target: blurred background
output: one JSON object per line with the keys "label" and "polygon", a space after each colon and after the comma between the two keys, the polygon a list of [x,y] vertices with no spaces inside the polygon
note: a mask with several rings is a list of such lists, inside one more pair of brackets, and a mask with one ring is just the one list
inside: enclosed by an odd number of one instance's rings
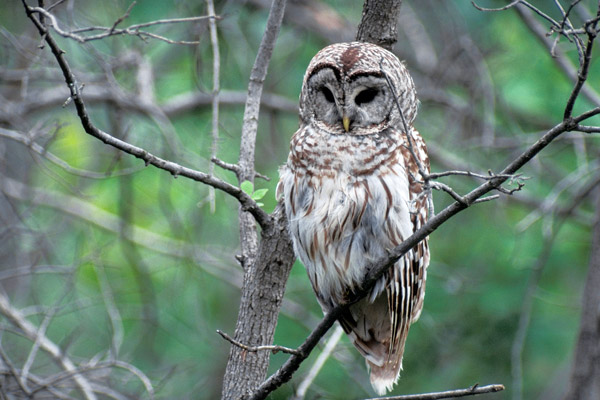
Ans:
{"label": "blurred background", "polygon": [[[39,388],[33,398],[54,398],[49,386],[78,398],[59,360],[66,357],[113,398],[149,398],[148,383],[160,399],[218,399],[229,346],[215,331],[234,332],[242,274],[235,258],[239,243],[236,201],[201,184],[156,169],[85,134],[71,104],[65,104],[69,93],[57,64],[17,0],[0,4],[0,387],[8,398],[18,398],[21,387]],[[593,224],[599,210],[594,200],[600,177],[598,136],[572,132],[561,137],[521,171],[528,179],[521,192],[473,207],[447,222],[429,237],[432,256],[424,311],[409,335],[397,394],[421,393],[494,383],[505,384],[507,391],[482,398],[559,399],[567,384],[578,327]],[[412,73],[422,103],[415,125],[427,142],[434,172],[459,169],[482,173],[497,172],[560,120],[574,83],[565,71],[578,69],[576,46],[563,38],[552,50],[570,65],[560,67],[543,40],[552,46],[555,36],[546,37],[550,25],[538,17],[511,10],[495,13],[478,12],[469,2],[403,0],[396,51]],[[175,41],[199,41],[194,45],[170,44],[157,39],[120,35],[81,44],[54,34],[83,88],[83,95],[94,125],[161,157],[204,172],[210,171],[213,74],[213,55],[207,19],[190,23],[162,24],[144,29]],[[269,189],[262,201],[268,213],[274,208],[278,166],[286,161],[289,139],[298,127],[297,105],[303,74],[312,56],[328,43],[353,39],[361,15],[362,1],[322,0],[290,0],[265,84],[258,131],[256,169],[270,180],[257,179],[254,187]],[[218,157],[231,164],[237,161],[246,87],[271,4],[266,0],[215,1],[220,59],[220,95]],[[308,399],[346,399],[373,397],[363,359],[343,336],[304,396]],[[292,348],[300,344],[322,316],[302,266],[297,262],[291,273],[274,343]],[[52,9],[63,30],[112,25],[132,5],[128,0],[68,1]],[[207,15],[205,1],[139,0],[119,27],[162,19]],[[599,105],[600,65],[593,61],[586,93],[576,103],[575,114]],[[324,346],[314,352],[289,383],[272,395],[273,399],[292,398]],[[598,7],[593,0],[584,0],[571,15],[575,27]],[[441,180],[463,194],[479,184],[469,177],[454,177]],[[560,9],[551,1],[533,1],[549,16],[560,19]],[[440,211],[453,200],[443,193],[434,193],[435,208]],[[217,177],[237,185],[234,173],[212,166]],[[287,357],[281,354],[272,356],[271,372],[280,366]],[[46,340],[61,348],[59,356],[48,353]],[[481,1],[480,6],[498,6],[497,2]]]}

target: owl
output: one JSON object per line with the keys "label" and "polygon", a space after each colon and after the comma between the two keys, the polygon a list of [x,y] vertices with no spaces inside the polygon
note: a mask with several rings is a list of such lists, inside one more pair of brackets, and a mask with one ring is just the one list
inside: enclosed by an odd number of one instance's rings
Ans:
{"label": "owl", "polygon": [[[333,44],[319,51],[310,62],[304,77],[299,106],[300,128],[292,137],[287,163],[281,167],[277,195],[285,204],[289,230],[296,253],[304,265],[318,301],[325,312],[346,300],[357,289],[366,273],[366,266],[384,256],[423,225],[427,219],[429,194],[425,189],[420,170],[429,173],[429,161],[424,141],[413,127],[418,105],[414,83],[406,68],[394,54],[374,44],[352,42]],[[366,297],[349,307],[338,321],[353,344],[366,360],[373,388],[380,395],[392,389],[399,376],[405,344],[410,325],[418,319],[423,306],[427,267],[429,263],[428,243],[426,238],[407,253],[379,279]]]}

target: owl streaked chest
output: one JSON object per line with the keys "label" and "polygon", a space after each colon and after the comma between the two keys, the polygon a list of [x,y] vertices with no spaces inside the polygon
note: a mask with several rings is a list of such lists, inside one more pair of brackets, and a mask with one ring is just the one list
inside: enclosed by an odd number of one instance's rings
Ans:
{"label": "owl streaked chest", "polygon": [[281,171],[281,190],[285,201],[290,231],[297,253],[306,267],[312,284],[320,299],[342,299],[345,291],[361,280],[364,272],[362,268],[369,262],[380,258],[412,233],[410,182],[405,166],[404,142],[397,131],[386,131],[380,134],[359,137],[324,134],[318,137],[308,125],[293,137],[288,163]]}
{"label": "owl streaked chest", "polygon": [[299,130],[292,138],[288,165],[297,174],[312,177],[333,177],[339,174],[344,174],[359,181],[370,175],[383,172],[388,168],[401,162],[402,154],[401,147],[405,141],[397,130],[389,129],[382,132],[368,135],[347,135],[333,134],[316,126],[309,125],[304,129]]}

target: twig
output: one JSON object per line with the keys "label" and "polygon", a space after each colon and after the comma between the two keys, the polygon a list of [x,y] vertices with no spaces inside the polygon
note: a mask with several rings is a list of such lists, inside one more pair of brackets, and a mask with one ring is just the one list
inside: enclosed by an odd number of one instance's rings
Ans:
{"label": "twig", "polygon": [[510,8],[514,7],[518,9],[517,5],[521,4],[530,9],[537,14],[543,18],[550,22],[553,27],[557,28],[559,33],[561,30],[561,26],[559,23],[536,7],[526,1],[522,0],[516,0],[504,7],[498,8],[484,8],[479,6],[473,1],[470,2],[474,7],[480,11],[491,12],[504,11]]}
{"label": "twig", "polygon": [[175,177],[182,176],[212,186],[229,194],[239,201],[242,209],[250,213],[263,228],[271,224],[271,218],[253,199],[239,188],[205,173],[188,168],[156,156],[141,148],[114,137],[96,127],[91,121],[85,105],[78,90],[78,84],[64,56],[64,52],[60,49],[50,33],[34,16],[31,8],[23,1],[27,15],[35,25],[54,55],[63,73],[65,80],[71,91],[71,96],[76,107],[79,118],[85,131],[103,142],[120,150],[143,160],[146,165],[152,165],[169,172]]}
{"label": "twig", "polygon": [[[41,338],[46,336],[47,329],[57,310],[57,307],[50,307],[50,308],[44,317],[41,324],[39,326],[37,331],[35,340],[26,360],[22,369],[21,374],[22,379],[25,385],[28,379],[29,372],[34,362],[39,350]],[[66,294],[65,292],[58,302],[62,301]]]}
{"label": "twig", "polygon": [[301,400],[305,398],[308,389],[327,360],[335,348],[344,333],[343,329],[339,325],[334,331],[327,341],[325,347],[316,360],[306,376],[299,385],[292,400]]}
{"label": "twig", "polygon": [[144,167],[133,167],[114,172],[106,173],[79,169],[71,166],[67,162],[48,151],[43,147],[24,135],[18,132],[0,127],[0,136],[5,137],[23,144],[33,151],[64,170],[69,173],[75,175],[91,179],[105,179],[109,177],[121,176],[134,173],[141,170]]}
{"label": "twig", "polygon": [[[59,26],[57,18],[51,13],[41,7],[30,7],[26,6],[30,13],[39,13],[50,20],[50,25],[58,35],[69,38],[81,43],[97,40],[116,35],[128,35],[137,36],[141,38],[147,37],[157,39],[172,44],[195,45],[201,43],[197,41],[177,41],[149,32],[140,30],[141,28],[163,24],[190,22],[194,22],[209,19],[221,19],[217,16],[202,16],[183,18],[164,19],[138,24],[132,25],[126,28],[117,29],[116,25],[124,20],[128,15],[135,2],[129,8],[124,16],[120,17],[111,27],[105,27],[97,26],[82,28],[71,31],[64,30]],[[103,33],[87,36],[83,36],[78,34],[92,31],[103,31]]]}
{"label": "twig", "polygon": [[516,0],[503,7],[497,8],[486,8],[478,6],[475,2],[476,1],[471,1],[471,3],[474,7],[480,11],[491,12],[503,11],[511,8],[515,6],[520,3],[520,0]]}
{"label": "twig", "polygon": [[457,193],[449,186],[443,183],[439,182],[432,182],[434,183],[430,183],[431,188],[438,190],[441,190],[447,193],[456,201],[461,203],[465,205],[469,205],[466,202],[465,198]]}
{"label": "twig", "polygon": [[126,11],[125,14],[120,17],[114,22],[109,31],[109,35],[112,35],[117,26],[126,19],[129,18],[132,8],[136,5],[136,1],[133,1]]}
{"label": "twig", "polygon": [[[597,35],[597,30],[598,18],[585,22],[585,30],[588,36],[588,40],[586,45],[583,59],[583,63],[580,67],[577,76],[577,81],[567,102],[565,109],[563,118],[566,120],[571,118],[574,105],[577,98],[587,78],[591,61],[592,51],[594,41]],[[599,6],[597,17],[600,17],[600,4]]]}
{"label": "twig", "polygon": [[[452,170],[448,170],[450,171],[446,171],[435,173],[430,173],[429,176],[430,179],[437,179],[443,177],[458,175],[459,176],[468,176],[473,177],[484,180],[489,180],[498,177],[499,175],[494,174],[490,171],[488,171],[488,175],[485,175],[468,171]],[[505,178],[510,179],[515,178],[515,176],[509,175],[505,176]]]}
{"label": "twig", "polygon": [[[565,54],[557,48],[553,49],[553,44],[548,38],[546,32],[545,27],[535,19],[531,12],[525,8],[521,7],[516,7],[516,11],[521,19],[538,40],[550,51],[553,56],[552,59],[572,82],[578,81],[578,72],[576,68]],[[595,105],[600,105],[600,94],[589,86],[584,86],[581,90],[582,94]],[[581,33],[584,33],[582,29]]]}
{"label": "twig", "polygon": [[66,372],[73,373],[73,379],[78,388],[80,389],[86,399],[95,400],[96,397],[89,381],[77,371],[76,365],[63,353],[59,347],[40,331],[17,310],[13,308],[8,299],[4,293],[0,293],[0,312],[5,318],[22,331],[25,337],[32,341],[39,343],[39,347],[49,354]]}
{"label": "twig", "polygon": [[589,126],[581,125],[577,125],[575,129],[574,130],[586,133],[600,133],[600,127],[596,126]]}
{"label": "twig", "polygon": [[[209,25],[211,45],[213,54],[213,79],[212,102],[212,133],[211,156],[211,160],[217,158],[219,135],[219,104],[220,82],[220,55],[217,31],[215,19],[211,18],[209,21]],[[216,208],[215,199],[215,191],[213,187],[209,187],[209,203],[211,212],[214,213]],[[215,17],[215,12],[213,0],[207,0],[207,10],[210,17]],[[209,165],[209,175],[214,175],[214,165],[211,161]]]}
{"label": "twig", "polygon": [[[86,85],[85,92],[86,103],[108,102],[113,103],[124,109],[145,113],[156,118],[160,117],[157,111],[169,117],[195,111],[199,108],[212,105],[212,94],[199,92],[185,93],[173,97],[155,108],[148,104],[139,94],[127,93],[119,88],[110,86],[103,82],[95,82]],[[35,97],[30,97],[18,102],[4,102],[3,107],[0,111],[0,122],[9,123],[16,118],[21,118],[49,107],[64,104],[65,96],[61,89],[65,86],[37,91]],[[293,113],[298,114],[298,107],[296,103],[282,96],[264,92],[261,101],[261,107],[278,112]],[[245,104],[247,93],[240,91],[220,90],[220,106],[239,106]],[[44,74],[40,72],[40,79],[54,79],[52,75]],[[98,80],[95,76],[83,76],[86,80],[91,79]],[[4,77],[0,73],[0,81]]]}
{"label": "twig", "polygon": [[27,396],[31,396],[31,392],[28,387],[26,383],[23,379],[22,374],[17,370],[12,362],[8,356],[4,351],[3,347],[0,345],[0,357],[5,365],[7,366],[11,374],[17,383],[19,387]]}
{"label": "twig", "polygon": [[[224,169],[233,172],[237,175],[239,174],[240,168],[238,164],[234,164],[228,163],[215,157],[213,157],[212,159],[211,157],[211,162]],[[270,177],[269,177],[258,172],[255,172],[255,178],[259,178],[268,181],[270,181]]]}
{"label": "twig", "polygon": [[78,374],[90,371],[113,368],[118,368],[126,370],[137,377],[142,383],[146,391],[149,395],[151,399],[154,398],[154,389],[150,380],[140,369],[126,362],[115,360],[102,362],[80,366],[76,371],[65,371],[54,375],[40,382],[37,382],[39,386],[31,391],[32,395],[40,391],[53,386],[59,382],[71,378],[74,374]]}
{"label": "twig", "polygon": [[[279,33],[285,9],[286,0],[274,0],[267,20],[267,24],[250,75],[247,96],[244,113],[240,144],[238,182],[246,181],[254,182],[255,173],[255,151],[260,105],[264,82],[277,37]],[[255,224],[242,209],[239,214],[240,228],[240,242],[244,259],[243,267],[253,264],[256,257],[258,246],[258,238]]]}
{"label": "twig", "polygon": [[481,386],[476,384],[470,388],[428,393],[411,395],[407,395],[383,397],[367,399],[365,400],[432,400],[452,398],[462,397],[482,394],[499,392],[505,389],[504,385],[496,384]]}
{"label": "twig", "polygon": [[252,352],[265,351],[269,351],[273,354],[280,352],[297,355],[300,354],[298,350],[278,345],[271,345],[249,346],[244,344],[234,339],[224,332],[220,330],[215,330],[219,335],[234,345],[246,351]]}

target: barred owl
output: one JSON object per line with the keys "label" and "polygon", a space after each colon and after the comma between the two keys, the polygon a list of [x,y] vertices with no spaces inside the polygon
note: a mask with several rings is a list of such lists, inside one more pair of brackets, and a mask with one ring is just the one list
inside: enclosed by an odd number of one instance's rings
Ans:
{"label": "barred owl", "polygon": [[[418,164],[428,173],[429,162],[424,142],[412,125],[417,113],[418,102],[413,82],[405,66],[390,52],[374,44],[353,42],[333,44],[319,51],[310,63],[304,77],[299,106],[300,128],[292,137],[288,161],[280,170],[280,181],[277,189],[278,197],[284,200],[291,235],[296,253],[306,268],[317,299],[325,312],[342,302],[358,287],[369,263],[381,258],[424,224],[427,217],[428,194],[424,190]],[[365,298],[351,306],[339,321],[352,343],[367,361],[372,386],[379,395],[391,390],[400,373],[405,343],[410,325],[418,319],[423,305],[427,268],[429,261],[428,243],[426,239],[412,249],[383,275]],[[404,130],[403,116],[409,131]]]}

